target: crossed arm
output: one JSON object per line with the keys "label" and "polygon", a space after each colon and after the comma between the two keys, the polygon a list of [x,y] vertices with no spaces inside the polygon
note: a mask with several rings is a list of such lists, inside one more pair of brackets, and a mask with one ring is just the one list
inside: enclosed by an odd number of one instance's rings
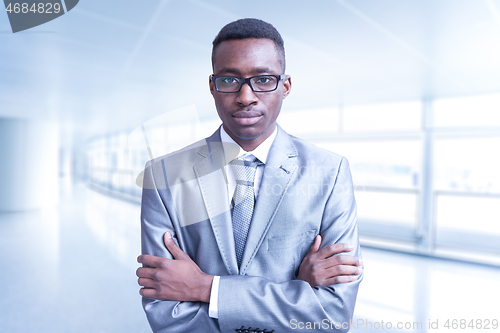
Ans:
{"label": "crossed arm", "polygon": [[[174,234],[176,221],[171,219],[170,213],[165,209],[164,201],[172,205],[168,190],[144,189],[141,216],[143,253],[150,253],[156,256],[144,254],[138,257],[138,261],[147,267],[138,268],[139,284],[144,287],[140,292],[143,297],[143,305],[150,324],[154,332],[181,332],[196,331],[231,332],[242,325],[274,328],[283,331],[288,330],[291,318],[301,321],[321,321],[325,319],[337,322],[348,321],[353,312],[358,286],[363,274],[359,269],[363,262],[345,252],[360,256],[355,219],[355,206],[348,164],[344,163],[339,169],[342,174],[328,199],[323,215],[324,222],[316,239],[301,262],[296,280],[275,283],[263,277],[235,275],[221,276],[218,294],[218,321],[209,317],[208,309],[213,276],[205,273],[189,256],[178,247],[175,240],[169,237],[170,233]],[[153,179],[150,168],[145,174],[145,181]],[[352,244],[355,248],[350,248],[346,243]],[[181,234],[177,238],[182,243]],[[161,190],[164,196],[160,198]]]}
{"label": "crossed arm", "polygon": [[[171,236],[168,230],[164,235],[165,245],[174,259],[163,258],[144,254],[137,258],[137,262],[151,267],[141,267],[137,269],[138,283],[144,288],[140,288],[140,294],[145,297],[173,301],[194,301],[209,302],[212,282],[214,276],[204,273],[198,266],[185,252],[181,250]],[[319,249],[321,244],[321,236],[318,235],[300,265],[297,280],[307,281],[312,287],[325,286],[356,281],[361,271],[362,261],[353,256],[339,254],[351,251],[353,247],[347,244],[331,244]]]}

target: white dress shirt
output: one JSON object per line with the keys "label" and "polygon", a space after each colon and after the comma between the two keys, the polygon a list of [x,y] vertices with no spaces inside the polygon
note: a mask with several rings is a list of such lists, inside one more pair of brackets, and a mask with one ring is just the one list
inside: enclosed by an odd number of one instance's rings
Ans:
{"label": "white dress shirt", "polygon": [[[269,151],[274,140],[277,134],[277,127],[275,127],[274,131],[268,138],[252,151],[246,152],[229,136],[222,126],[220,128],[220,133],[221,141],[238,145],[240,150],[237,157],[242,157],[243,159],[253,161],[255,157],[265,164],[267,160]],[[209,305],[209,316],[213,318],[218,318],[218,302],[219,276],[214,276],[212,284]],[[225,169],[228,181],[228,195],[230,201],[233,196],[236,185],[236,181],[231,168],[226,164]],[[257,197],[261,183],[265,165],[259,165],[257,168],[254,181],[254,192],[256,199]]]}

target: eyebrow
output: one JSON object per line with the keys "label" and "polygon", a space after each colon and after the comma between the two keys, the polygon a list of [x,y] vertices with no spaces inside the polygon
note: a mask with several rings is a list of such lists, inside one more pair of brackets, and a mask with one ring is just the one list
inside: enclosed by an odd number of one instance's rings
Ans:
{"label": "eyebrow", "polygon": [[[236,68],[224,68],[220,70],[220,73],[234,74],[237,75],[241,74],[240,70]],[[260,67],[253,69],[252,72],[260,74],[263,73],[271,73],[270,69],[267,67]]]}
{"label": "eyebrow", "polygon": [[264,68],[257,68],[256,67],[255,72],[260,73],[270,73],[270,69],[266,67],[262,67]]}

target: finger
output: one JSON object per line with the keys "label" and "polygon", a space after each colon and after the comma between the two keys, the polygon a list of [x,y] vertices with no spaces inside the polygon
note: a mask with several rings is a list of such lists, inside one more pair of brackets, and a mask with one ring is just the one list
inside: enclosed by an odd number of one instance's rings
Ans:
{"label": "finger", "polygon": [[340,243],[336,244],[330,244],[323,247],[319,252],[319,256],[322,258],[327,258],[333,255],[345,252],[349,252],[353,250],[354,248],[352,245],[343,243]]}
{"label": "finger", "polygon": [[308,250],[308,255],[312,255],[314,253],[318,252],[320,246],[322,241],[322,239],[321,235],[317,235],[314,242],[310,247],[309,252]]}
{"label": "finger", "polygon": [[359,267],[361,266],[359,258],[349,255],[345,255],[339,254],[341,255],[335,255],[323,260],[323,264],[325,268],[333,267],[339,265],[346,265]]}
{"label": "finger", "polygon": [[350,275],[348,276],[338,276],[333,278],[327,279],[324,281],[329,285],[339,284],[353,282],[357,280],[358,280],[359,277],[357,276]]}
{"label": "finger", "polygon": [[138,280],[138,284],[143,287],[154,288],[155,286],[155,282],[152,280],[148,278],[139,278]]}
{"label": "finger", "polygon": [[357,266],[343,265],[339,265],[326,269],[326,278],[331,278],[339,276],[343,276],[356,275],[363,273],[361,268]]}
{"label": "finger", "polygon": [[136,275],[140,278],[144,278],[153,279],[155,269],[151,268],[141,267],[136,270]]}
{"label": "finger", "polygon": [[154,256],[150,255],[145,254],[141,255],[137,258],[137,260],[138,262],[144,265],[152,267],[160,267],[161,262],[164,260],[168,260],[170,259],[159,257]]}
{"label": "finger", "polygon": [[140,295],[144,297],[151,298],[156,298],[157,294],[156,290],[155,289],[151,289],[141,288],[139,291]]}
{"label": "finger", "polygon": [[180,249],[172,237],[170,231],[167,231],[164,235],[164,242],[167,248],[174,258],[175,259],[186,259],[190,257],[185,253],[185,252]]}

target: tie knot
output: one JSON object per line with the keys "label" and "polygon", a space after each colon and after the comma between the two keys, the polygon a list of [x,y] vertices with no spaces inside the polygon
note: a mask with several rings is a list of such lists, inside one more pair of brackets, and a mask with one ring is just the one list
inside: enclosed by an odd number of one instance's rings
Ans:
{"label": "tie knot", "polygon": [[232,160],[229,164],[237,181],[248,182],[253,183],[251,184],[246,184],[253,186],[254,179],[256,171],[257,166],[261,163],[257,158],[253,157],[252,161],[249,161],[239,158]]}

